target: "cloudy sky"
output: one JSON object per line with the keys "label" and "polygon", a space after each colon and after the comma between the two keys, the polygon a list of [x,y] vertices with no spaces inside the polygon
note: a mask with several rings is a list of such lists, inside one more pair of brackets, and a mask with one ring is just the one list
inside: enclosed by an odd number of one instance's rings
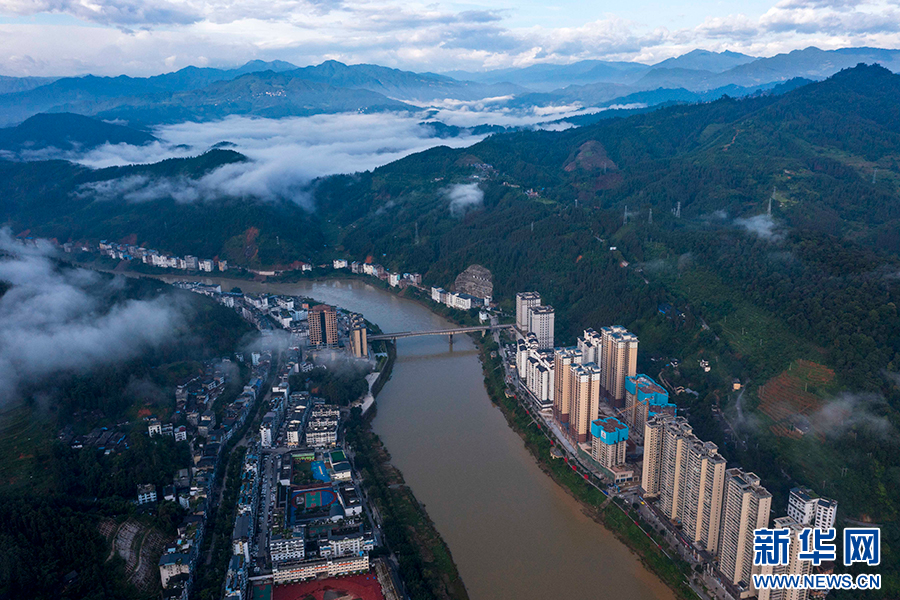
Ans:
{"label": "cloudy sky", "polygon": [[231,66],[256,58],[286,60],[302,66],[332,59],[351,63],[368,62],[415,70],[486,69],[528,65],[537,62],[568,62],[591,58],[654,62],[700,47],[716,51],[728,49],[763,57],[812,45],[825,49],[849,46],[900,47],[900,0],[770,0],[666,2],[656,0],[592,3],[569,0],[547,3],[534,0],[415,3],[377,0],[0,0],[0,75],[122,74],[147,75],[178,69],[188,65]]}

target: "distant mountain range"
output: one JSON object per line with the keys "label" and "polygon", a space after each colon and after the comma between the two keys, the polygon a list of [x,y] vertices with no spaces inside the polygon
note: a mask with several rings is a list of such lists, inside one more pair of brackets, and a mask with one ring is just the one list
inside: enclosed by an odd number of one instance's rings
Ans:
{"label": "distant mountain range", "polygon": [[764,93],[791,79],[820,80],[859,63],[878,63],[894,72],[900,71],[900,50],[853,48],[825,51],[812,47],[767,58],[757,58],[738,53],[698,50],[651,65],[629,62],[583,61],[566,65],[540,64],[522,68],[481,72],[417,73],[368,64],[348,65],[333,60],[302,68],[283,61],[253,61],[234,69],[188,67],[175,72],[149,77],[68,77],[56,79],[0,77],[0,126],[15,125],[38,113],[70,112],[108,120],[117,119],[137,128],[190,120],[215,120],[234,114],[268,117],[302,116],[325,113],[350,112],[411,111],[449,101],[475,101],[492,97],[496,106],[512,109],[568,104],[602,108],[617,105],[652,105],[713,100],[723,95],[740,96]]}

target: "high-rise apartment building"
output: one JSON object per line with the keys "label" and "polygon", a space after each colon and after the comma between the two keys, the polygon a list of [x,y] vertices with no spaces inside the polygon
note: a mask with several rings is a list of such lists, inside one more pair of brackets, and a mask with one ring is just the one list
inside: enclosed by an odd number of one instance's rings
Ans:
{"label": "high-rise apartment building", "polygon": [[697,545],[714,554],[718,551],[723,501],[726,461],[718,452],[715,444],[702,441],[692,433],[692,429],[686,419],[665,414],[655,414],[645,423],[642,486],[647,496],[659,496],[659,507],[670,520],[681,524],[684,531]]}
{"label": "high-rise apartment building", "polygon": [[833,527],[836,519],[837,501],[831,499],[818,497],[809,489],[798,487],[791,489],[789,497],[787,515],[802,525],[814,527],[818,529],[829,529]]}
{"label": "high-rise apartment building", "polygon": [[529,322],[528,331],[535,334],[538,339],[540,349],[552,349],[554,346],[554,332],[555,312],[552,306],[533,306],[529,308]]}
{"label": "high-rise apartment building", "polygon": [[754,530],[768,526],[771,508],[771,494],[762,486],[758,477],[752,473],[746,473],[738,468],[726,470],[726,478],[719,553],[719,572],[738,589],[742,598],[755,595],[751,574],[759,572],[759,567],[753,566],[754,550]]}
{"label": "high-rise apartment building", "polygon": [[601,362],[602,380],[601,385],[605,396],[610,399],[610,403],[617,407],[623,407],[625,394],[625,379],[636,374],[638,342],[638,338],[619,325],[601,328]]}
{"label": "high-rise apartment building", "polygon": [[350,346],[352,355],[357,358],[364,358],[368,357],[367,335],[367,328],[363,316],[357,313],[350,315]]}
{"label": "high-rise apartment building", "polygon": [[541,300],[539,292],[520,292],[516,294],[516,325],[520,332],[524,334],[529,332],[530,320],[530,309],[535,306],[541,306]]}
{"label": "high-rise apartment building", "polygon": [[572,394],[571,389],[571,377],[569,371],[570,365],[582,363],[582,353],[572,348],[557,348],[554,353],[554,366],[553,370],[554,380],[554,417],[559,424],[569,424]]}
{"label": "high-rise apartment building", "polygon": [[643,441],[644,423],[648,420],[651,414],[675,414],[675,405],[670,403],[668,392],[647,375],[639,374],[625,378],[625,411],[623,415],[625,421],[633,431],[633,438],[637,441]]}
{"label": "high-rise apartment building", "polygon": [[[804,530],[804,525],[799,523],[791,517],[782,517],[774,520],[773,529],[789,529],[791,532],[789,550],[789,557],[786,565],[768,565],[760,567],[760,573],[764,575],[808,575],[812,573],[812,561],[800,560],[798,556],[801,549],[801,543],[798,536]],[[758,600],[807,600],[810,596],[810,590],[806,588],[791,589],[787,588],[773,589],[764,588],[758,590]]]}
{"label": "high-rise apartment building", "polygon": [[336,347],[338,343],[337,320],[337,315],[335,307],[327,305],[317,305],[309,309],[308,314],[310,345],[314,347]]}
{"label": "high-rise apartment building", "polygon": [[641,485],[645,495],[649,497],[657,497],[660,492],[660,483],[662,456],[662,441],[667,415],[654,415],[645,423],[643,439],[644,445]]}
{"label": "high-rise apartment building", "polygon": [[569,425],[569,432],[572,438],[579,443],[587,442],[589,438],[591,422],[597,419],[599,413],[600,391],[600,370],[594,363],[569,365],[571,397],[571,405]]}
{"label": "high-rise apartment building", "polygon": [[725,483],[726,461],[718,452],[717,446],[711,442],[704,442],[691,435],[687,451],[683,485],[681,519],[683,529],[693,542],[714,555],[718,552]]}
{"label": "high-rise apartment building", "polygon": [[693,431],[685,418],[677,417],[666,423],[662,437],[660,477],[660,507],[666,516],[673,521],[680,522],[683,505],[683,491],[687,461],[687,454]]}
{"label": "high-rise apartment building", "polygon": [[610,469],[625,462],[626,450],[629,428],[624,423],[613,417],[602,419],[593,420],[590,427],[592,451],[592,458],[605,468]]}

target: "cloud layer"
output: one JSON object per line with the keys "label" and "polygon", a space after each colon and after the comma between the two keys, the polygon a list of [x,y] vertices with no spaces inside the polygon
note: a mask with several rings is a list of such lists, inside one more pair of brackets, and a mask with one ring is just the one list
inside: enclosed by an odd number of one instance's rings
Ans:
{"label": "cloud layer", "polygon": [[562,107],[521,112],[479,110],[477,105],[456,104],[452,107],[418,115],[386,113],[372,114],[340,114],[275,120],[237,117],[209,123],[187,123],[163,127],[154,132],[163,141],[149,146],[105,145],[81,156],[70,152],[65,156],[93,168],[158,161],[167,158],[196,155],[223,141],[249,158],[248,162],[225,165],[198,180],[152,180],[141,175],[85,186],[80,192],[104,200],[140,202],[169,196],[183,202],[201,201],[226,195],[291,200],[312,210],[308,184],[315,178],[333,174],[366,171],[438,145],[464,147],[481,140],[483,136],[463,136],[445,139],[435,137],[434,132],[422,119],[437,119],[460,126],[494,123],[509,125],[528,125],[577,113],[577,107]]}
{"label": "cloud layer", "polygon": [[117,280],[107,280],[92,272],[80,269],[62,269],[48,257],[52,249],[46,246],[25,247],[13,241],[8,230],[0,230],[0,279],[11,286],[0,299],[0,406],[11,400],[23,385],[62,372],[84,371],[92,367],[128,360],[148,348],[157,346],[172,338],[183,317],[179,307],[166,297],[145,301],[132,300],[120,302],[107,309],[100,300],[102,296],[117,289],[122,284]]}
{"label": "cloud layer", "polygon": [[570,62],[583,59],[638,60],[652,63],[700,47],[718,51],[727,49],[763,57],[813,45],[828,49],[844,46],[900,47],[900,13],[896,0],[785,0],[772,4],[753,2],[742,5],[743,13],[729,13],[732,4],[669,5],[625,4],[602,9],[616,11],[612,14],[566,0],[555,5],[509,5],[505,8],[477,4],[433,3],[423,4],[382,0],[347,2],[340,0],[156,0],[0,0],[0,59],[0,72],[11,75],[62,75],[86,73],[147,75],[188,66],[238,64],[252,58],[288,60],[304,66],[330,58],[352,63],[367,62],[417,70],[481,69],[525,66],[539,62]]}

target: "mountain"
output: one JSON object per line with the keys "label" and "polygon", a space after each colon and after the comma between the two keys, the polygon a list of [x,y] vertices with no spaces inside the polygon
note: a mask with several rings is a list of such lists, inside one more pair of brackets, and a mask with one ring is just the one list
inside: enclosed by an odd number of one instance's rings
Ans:
{"label": "mountain", "polygon": [[649,66],[638,63],[624,62],[613,62],[594,60],[587,60],[565,65],[543,63],[521,68],[513,68],[494,70],[483,72],[451,71],[444,74],[455,78],[487,83],[509,82],[537,92],[548,92],[571,85],[605,82],[623,83],[635,79],[648,70]]}
{"label": "mountain", "polygon": [[[189,66],[174,72],[144,78],[123,76],[111,77],[99,77],[91,75],[80,77],[66,77],[46,82],[41,78],[24,78],[17,86],[21,90],[0,95],[0,125],[13,125],[39,112],[58,112],[68,110],[85,114],[95,114],[94,105],[120,98],[180,92],[202,88],[216,82],[233,79],[247,73],[268,70],[277,71],[295,67],[289,63],[278,61],[271,63],[260,61],[252,61],[239,68],[227,70]],[[36,79],[42,85],[32,86]]]}
{"label": "mountain", "polygon": [[53,82],[57,78],[45,77],[12,77],[0,75],[0,94],[5,94],[9,93],[27,91]]}
{"label": "mountain", "polygon": [[718,53],[700,49],[696,49],[686,54],[665,60],[653,65],[653,69],[684,69],[706,71],[718,73],[728,70],[737,66],[755,61],[755,57],[726,50]]}
{"label": "mountain", "polygon": [[331,86],[325,83],[313,82],[293,76],[291,72],[266,72],[245,74],[233,80],[217,82],[201,89],[171,94],[119,99],[103,104],[94,104],[93,109],[98,117],[111,120],[120,119],[130,123],[146,125],[188,121],[204,121],[221,119],[229,115],[248,115],[272,118],[346,112],[376,112],[386,110],[410,110],[414,107],[372,91]]}
{"label": "mountain", "polygon": [[504,96],[524,92],[524,88],[508,83],[478,83],[470,81],[459,81],[449,77],[435,74],[421,74],[368,64],[348,65],[331,60],[318,65],[303,68],[290,72],[292,76],[309,81],[323,83],[337,87],[368,90],[393,98],[403,100],[429,101],[450,98],[460,100],[478,100],[491,97]]}
{"label": "mountain", "polygon": [[16,154],[24,151],[31,152],[53,148],[64,151],[71,150],[85,151],[106,144],[125,144],[140,146],[156,140],[154,136],[146,132],[116,124],[108,123],[92,118],[70,113],[58,113],[46,114],[42,113],[32,117],[15,127],[0,129],[0,150]]}

